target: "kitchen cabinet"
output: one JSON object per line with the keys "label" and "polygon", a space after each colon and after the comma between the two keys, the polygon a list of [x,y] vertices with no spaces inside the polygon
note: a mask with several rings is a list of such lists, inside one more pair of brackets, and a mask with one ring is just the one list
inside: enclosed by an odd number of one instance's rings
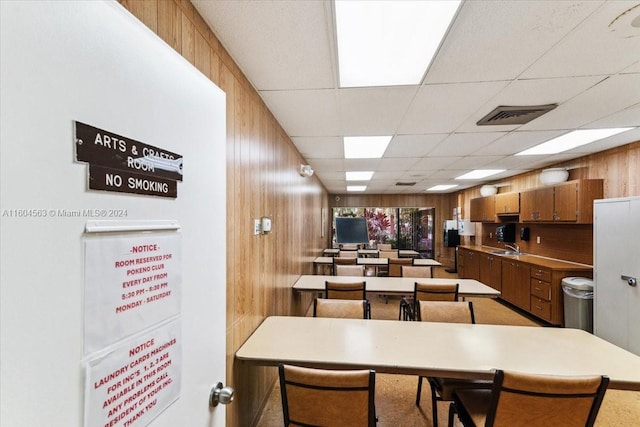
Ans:
{"label": "kitchen cabinet", "polygon": [[494,196],[490,196],[486,197],[475,198],[470,200],[470,220],[473,222],[495,222],[496,218],[495,201]]}
{"label": "kitchen cabinet", "polygon": [[599,200],[595,202],[594,243],[594,334],[635,354],[640,355],[640,274],[640,264],[639,260],[640,248],[640,197]]}
{"label": "kitchen cabinet", "polygon": [[552,186],[525,191],[520,193],[520,221],[525,222],[537,221],[544,222],[569,222],[583,224],[593,223],[593,201],[603,197],[603,180],[598,179],[588,180],[580,180],[570,181]]}
{"label": "kitchen cabinet", "polygon": [[519,214],[520,210],[520,193],[499,193],[494,196],[495,202],[495,211],[497,216],[506,215],[515,215]]}
{"label": "kitchen cabinet", "polygon": [[479,281],[499,291],[502,289],[502,274],[501,259],[495,255],[484,253],[478,253],[479,259]]}
{"label": "kitchen cabinet", "polygon": [[[458,259],[459,267],[458,269],[460,277],[465,278],[479,280],[480,278],[480,273],[479,254],[478,252],[458,248]],[[462,261],[462,272],[461,274],[460,267]]]}
{"label": "kitchen cabinet", "polygon": [[550,270],[538,268],[531,268],[530,289],[530,309],[533,314],[549,322],[553,322],[552,312],[554,296],[552,291],[553,289],[551,282],[552,278],[552,274]]}
{"label": "kitchen cabinet", "polygon": [[523,222],[538,221],[553,221],[554,209],[554,187],[546,187],[525,191],[520,193],[520,220]]}
{"label": "kitchen cabinet", "polygon": [[531,269],[529,265],[514,260],[504,259],[502,262],[502,282],[501,297],[507,301],[527,311],[530,311],[530,302],[531,298],[530,287],[530,279]]}

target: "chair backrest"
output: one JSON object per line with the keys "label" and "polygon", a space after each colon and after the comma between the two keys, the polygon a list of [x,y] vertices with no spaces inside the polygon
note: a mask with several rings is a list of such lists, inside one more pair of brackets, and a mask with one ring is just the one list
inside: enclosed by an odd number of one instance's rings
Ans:
{"label": "chair backrest", "polygon": [[431,267],[427,266],[414,266],[412,265],[408,266],[404,265],[401,267],[402,277],[424,278],[428,278],[432,277],[432,271]]}
{"label": "chair backrest", "polygon": [[525,425],[533,427],[552,426],[574,427],[581,426],[593,426],[609,382],[608,377],[599,375],[587,376],[561,376],[535,375],[524,373],[497,370],[495,376],[491,402],[487,413],[486,426],[502,426]]}
{"label": "chair backrest", "polygon": [[380,250],[379,253],[379,258],[398,258],[398,251],[396,250]]}
{"label": "chair backrest", "polygon": [[279,374],[284,420],[284,426],[296,425],[321,426],[366,426],[375,427],[376,421],[374,400],[375,392],[375,372],[371,370],[334,370],[307,368],[280,364],[279,369]]}
{"label": "chair backrest", "polygon": [[338,257],[347,258],[357,258],[358,254],[357,250],[340,250],[338,256]]}
{"label": "chair backrest", "polygon": [[356,251],[359,249],[359,245],[357,244],[340,244],[339,248],[342,250],[347,251]]}
{"label": "chair backrest", "polygon": [[413,264],[413,258],[389,258],[388,276],[393,277],[402,277],[402,266],[409,266]]}
{"label": "chair backrest", "polygon": [[362,265],[342,265],[336,264],[334,267],[334,271],[336,276],[364,276],[365,272],[365,267]]}
{"label": "chair backrest", "polygon": [[314,301],[313,316],[316,317],[339,318],[347,318],[364,319],[368,318],[367,307],[367,300],[356,300],[328,299],[316,298]]}
{"label": "chair backrest", "polygon": [[472,302],[454,301],[419,301],[419,320],[423,321],[432,322],[463,323],[475,324],[475,319]]}
{"label": "chair backrest", "polygon": [[414,289],[414,301],[418,302],[419,301],[458,301],[458,283],[438,284],[430,284],[415,282]]}
{"label": "chair backrest", "polygon": [[366,300],[366,282],[363,281],[344,283],[325,281],[325,298],[332,299]]}
{"label": "chair backrest", "polygon": [[392,250],[392,246],[393,245],[389,244],[378,243],[377,246],[378,249],[381,250],[385,250],[389,251]]}

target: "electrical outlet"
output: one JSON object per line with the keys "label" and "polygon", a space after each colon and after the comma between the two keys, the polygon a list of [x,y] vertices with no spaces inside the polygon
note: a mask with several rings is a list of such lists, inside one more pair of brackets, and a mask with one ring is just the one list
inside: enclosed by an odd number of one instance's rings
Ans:
{"label": "electrical outlet", "polygon": [[536,239],[537,244],[540,244],[541,243],[541,239],[540,236],[537,236]]}
{"label": "electrical outlet", "polygon": [[492,238],[493,237],[493,233],[491,231],[489,234],[489,238]]}
{"label": "electrical outlet", "polygon": [[261,220],[259,219],[254,219],[254,230],[253,234],[256,235],[260,235],[261,233]]}

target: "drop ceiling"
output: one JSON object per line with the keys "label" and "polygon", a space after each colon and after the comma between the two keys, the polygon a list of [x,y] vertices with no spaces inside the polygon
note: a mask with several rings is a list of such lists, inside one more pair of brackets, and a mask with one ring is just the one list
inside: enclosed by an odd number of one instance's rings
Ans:
{"label": "drop ceiling", "polygon": [[[459,184],[451,192],[485,183],[497,183],[504,178],[640,140],[640,3],[636,1],[464,1],[421,83],[414,86],[339,88],[333,5],[332,1],[211,1],[195,0],[191,1],[253,85],[327,190],[333,194],[346,193],[345,171],[374,171],[371,181],[348,183],[368,185],[365,193],[421,193],[434,184]],[[513,156],[518,152],[575,129],[604,127],[639,127],[604,140],[555,155],[535,156]],[[499,106],[521,106],[557,104],[555,109],[525,124],[479,126],[475,123]],[[382,159],[344,159],[342,136],[393,135]],[[507,170],[479,181],[455,181],[455,177],[479,168]],[[416,182],[416,186],[397,186],[396,182]]]}

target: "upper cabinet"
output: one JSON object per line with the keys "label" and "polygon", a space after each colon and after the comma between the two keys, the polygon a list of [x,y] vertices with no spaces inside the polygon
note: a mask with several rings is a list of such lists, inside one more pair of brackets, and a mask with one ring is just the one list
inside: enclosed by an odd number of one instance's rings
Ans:
{"label": "upper cabinet", "polygon": [[471,199],[470,204],[470,220],[473,222],[495,222],[496,218],[495,202],[495,198],[496,197],[492,196]]}
{"label": "upper cabinet", "polygon": [[509,216],[519,216],[520,222],[559,222],[583,224],[593,223],[593,200],[603,198],[603,179],[585,179],[565,182],[551,186],[538,188],[516,193],[501,193],[493,196],[470,199],[470,220],[476,222],[496,222],[500,217]]}
{"label": "upper cabinet", "polygon": [[521,204],[520,221],[525,222],[540,221],[538,222],[567,222],[583,224],[593,223],[593,200],[603,198],[603,180],[598,179],[590,180],[585,179],[566,182],[554,186],[541,188],[520,193]]}
{"label": "upper cabinet", "polygon": [[520,211],[520,193],[501,193],[494,196],[495,200],[495,207],[496,215],[500,216],[503,215],[517,215]]}

